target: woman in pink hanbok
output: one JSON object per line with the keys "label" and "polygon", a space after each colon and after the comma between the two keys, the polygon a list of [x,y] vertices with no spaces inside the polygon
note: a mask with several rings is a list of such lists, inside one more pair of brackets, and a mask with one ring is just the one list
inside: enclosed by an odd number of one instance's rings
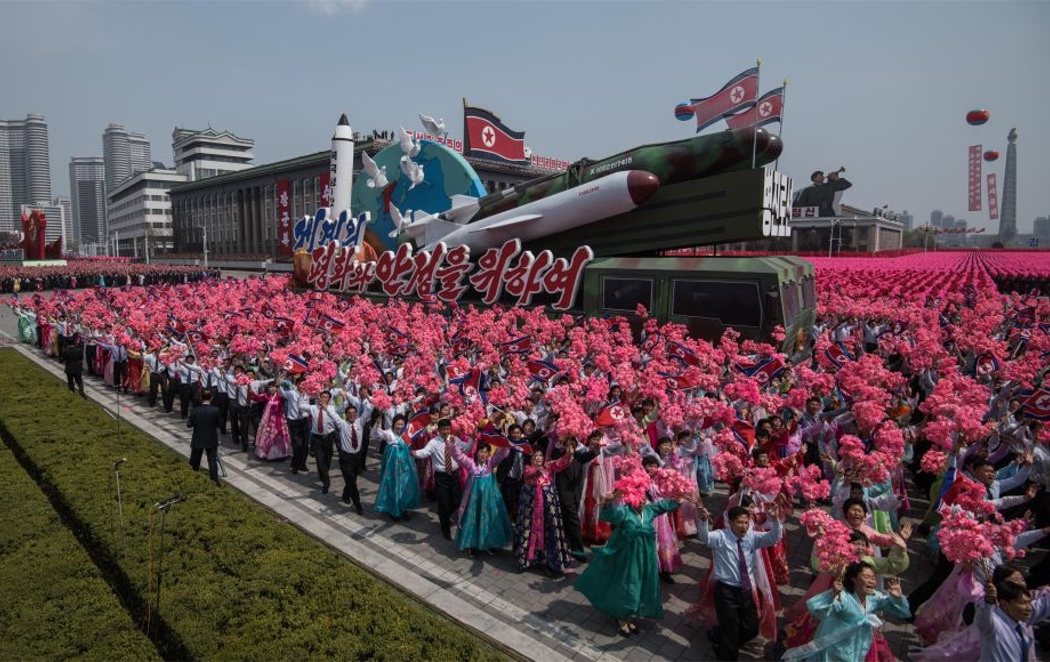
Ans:
{"label": "woman in pink hanbok", "polygon": [[[667,583],[674,583],[672,575],[680,569],[683,563],[679,548],[679,541],[670,515],[665,513],[654,517],[652,523],[656,536],[658,562],[661,580]],[[652,476],[659,467],[659,461],[656,457],[648,456],[642,460],[642,467]],[[665,498],[655,484],[651,484],[648,490],[648,497],[651,502],[658,502]]]}
{"label": "woman in pink hanbok", "polygon": [[279,460],[291,456],[291,438],[284,412],[283,398],[278,391],[275,384],[271,382],[265,394],[253,397],[264,402],[264,407],[255,438],[255,452],[258,458],[265,460]]}

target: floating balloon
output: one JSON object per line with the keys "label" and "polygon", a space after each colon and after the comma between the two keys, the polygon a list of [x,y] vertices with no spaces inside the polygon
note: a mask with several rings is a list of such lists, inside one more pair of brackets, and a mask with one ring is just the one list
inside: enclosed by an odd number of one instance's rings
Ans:
{"label": "floating balloon", "polygon": [[1000,156],[998,151],[989,150],[984,152],[983,157],[985,161],[992,162],[997,160]]}
{"label": "floating balloon", "polygon": [[990,119],[990,111],[983,109],[975,109],[967,113],[966,118],[967,123],[973,126],[983,125],[985,123]]}
{"label": "floating balloon", "polygon": [[695,114],[694,108],[690,102],[686,101],[681,103],[676,106],[674,112],[677,119],[681,121],[687,121],[693,118]]}

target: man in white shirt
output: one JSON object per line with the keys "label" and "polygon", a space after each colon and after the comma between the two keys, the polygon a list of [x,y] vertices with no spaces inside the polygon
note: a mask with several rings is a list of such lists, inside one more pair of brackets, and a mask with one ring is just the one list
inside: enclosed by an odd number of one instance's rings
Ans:
{"label": "man in white shirt", "polygon": [[322,483],[322,494],[327,494],[330,487],[330,470],[333,453],[333,448],[340,418],[336,408],[331,405],[331,396],[329,392],[323,390],[318,396],[316,404],[307,404],[302,407],[310,414],[311,443],[317,467],[318,476]]}
{"label": "man in white shirt", "polygon": [[351,403],[345,410],[346,419],[337,419],[336,423],[339,433],[339,466],[344,479],[344,488],[342,494],[342,501],[347,504],[352,503],[358,515],[363,514],[357,482],[358,476],[363,467],[363,457],[366,450],[364,445],[365,431],[363,423],[358,417],[358,408]]}
{"label": "man in white shirt", "polygon": [[166,366],[161,362],[157,349],[144,354],[144,365],[145,369],[149,370],[149,388],[148,401],[150,408],[155,407],[157,403],[158,393],[163,397],[167,385]]}
{"label": "man in white shirt", "polygon": [[292,442],[292,453],[291,466],[293,474],[303,471],[307,471],[306,460],[309,448],[311,418],[309,412],[303,406],[309,404],[308,398],[300,391],[297,384],[288,380],[278,382],[278,388],[284,400],[286,417]]}
{"label": "man in white shirt", "polygon": [[451,420],[442,418],[438,423],[438,435],[430,440],[421,450],[411,452],[418,459],[430,458],[434,468],[439,519],[443,536],[446,540],[451,540],[451,519],[453,511],[460,505],[461,493],[458,472],[459,467],[453,455],[452,448],[459,440],[451,434]]}

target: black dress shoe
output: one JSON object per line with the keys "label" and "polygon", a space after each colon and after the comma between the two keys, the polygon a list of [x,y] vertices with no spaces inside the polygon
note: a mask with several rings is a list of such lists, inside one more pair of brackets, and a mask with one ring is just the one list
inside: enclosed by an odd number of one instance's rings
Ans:
{"label": "black dress shoe", "polygon": [[363,515],[363,509],[361,505],[360,504],[356,504],[355,506],[355,510],[358,515]]}
{"label": "black dress shoe", "polygon": [[341,499],[343,503],[349,505],[351,502],[349,498],[350,497],[342,497],[342,499]]}
{"label": "black dress shoe", "polygon": [[452,537],[449,529],[442,529],[442,536],[447,540],[452,540]]}

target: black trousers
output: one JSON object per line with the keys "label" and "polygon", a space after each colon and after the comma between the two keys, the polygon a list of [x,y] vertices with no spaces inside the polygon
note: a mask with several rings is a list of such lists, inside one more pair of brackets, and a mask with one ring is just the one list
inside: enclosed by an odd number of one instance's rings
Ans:
{"label": "black trousers", "polygon": [[739,647],[757,636],[759,629],[757,609],[751,593],[742,589],[719,582],[714,588],[714,602],[719,625],[718,632],[720,640],[715,652],[719,660],[737,660],[739,655]]}
{"label": "black trousers", "polygon": [[250,405],[246,406],[238,405],[238,412],[239,440],[242,450],[247,451],[250,443],[254,443],[255,434],[252,429],[252,408]]}
{"label": "black trousers", "polygon": [[517,506],[520,494],[521,484],[521,480],[507,476],[500,485],[501,494],[512,522],[516,516]]}
{"label": "black trousers", "polygon": [[166,390],[167,380],[166,372],[154,372],[150,371],[150,382],[148,398],[149,406],[153,407],[157,404],[158,393],[163,398]]}
{"label": "black trousers", "polygon": [[180,414],[183,419],[187,418],[191,403],[195,406],[199,404],[198,391],[195,383],[179,383],[178,392],[180,403]]}
{"label": "black trousers", "polygon": [[358,476],[363,468],[363,464],[364,452],[363,448],[356,453],[345,452],[340,446],[339,451],[339,467],[344,480],[344,488],[342,494],[342,500],[345,502],[352,502],[355,507],[360,508],[360,495],[357,483]]}
{"label": "black trousers", "polygon": [[319,478],[323,486],[327,490],[330,486],[330,470],[333,456],[333,452],[335,433],[330,433],[326,435],[312,435],[312,445]]}
{"label": "black trousers", "polygon": [[238,404],[235,400],[230,400],[229,405],[229,420],[232,439],[234,443],[239,443],[243,448],[247,448],[247,427],[244,423],[245,416],[243,407]]}
{"label": "black trousers", "polygon": [[213,402],[218,409],[220,420],[220,430],[222,434],[226,434],[229,409],[229,397],[224,393],[216,391],[214,395]]}
{"label": "black trousers", "polygon": [[192,448],[189,463],[190,467],[195,471],[199,470],[202,454],[206,453],[208,462],[210,478],[213,482],[218,482],[217,448],[212,447],[206,449],[196,448]]}
{"label": "black trousers", "polygon": [[179,386],[179,382],[177,378],[168,377],[165,383],[165,387],[163,393],[163,404],[165,412],[169,413],[173,411],[174,400]]}
{"label": "black trousers", "polygon": [[113,367],[113,379],[115,387],[118,388],[124,389],[124,385],[123,383],[125,374],[127,370],[128,362],[126,361],[115,361]]}
{"label": "black trousers", "polygon": [[309,449],[310,429],[310,417],[298,419],[289,419],[288,423],[292,444],[292,454],[291,467],[295,469],[307,471],[306,461]]}
{"label": "black trousers", "polygon": [[557,490],[561,507],[563,528],[567,545],[572,552],[584,552],[584,547],[581,531],[578,508],[581,495],[569,490]]}
{"label": "black trousers", "polygon": [[452,513],[459,507],[461,499],[461,490],[458,475],[435,471],[436,493],[438,504],[438,512],[442,532],[446,537],[450,537]]}
{"label": "black trousers", "polygon": [[68,387],[71,392],[79,392],[80,395],[84,396],[83,380],[82,373],[66,373]]}

